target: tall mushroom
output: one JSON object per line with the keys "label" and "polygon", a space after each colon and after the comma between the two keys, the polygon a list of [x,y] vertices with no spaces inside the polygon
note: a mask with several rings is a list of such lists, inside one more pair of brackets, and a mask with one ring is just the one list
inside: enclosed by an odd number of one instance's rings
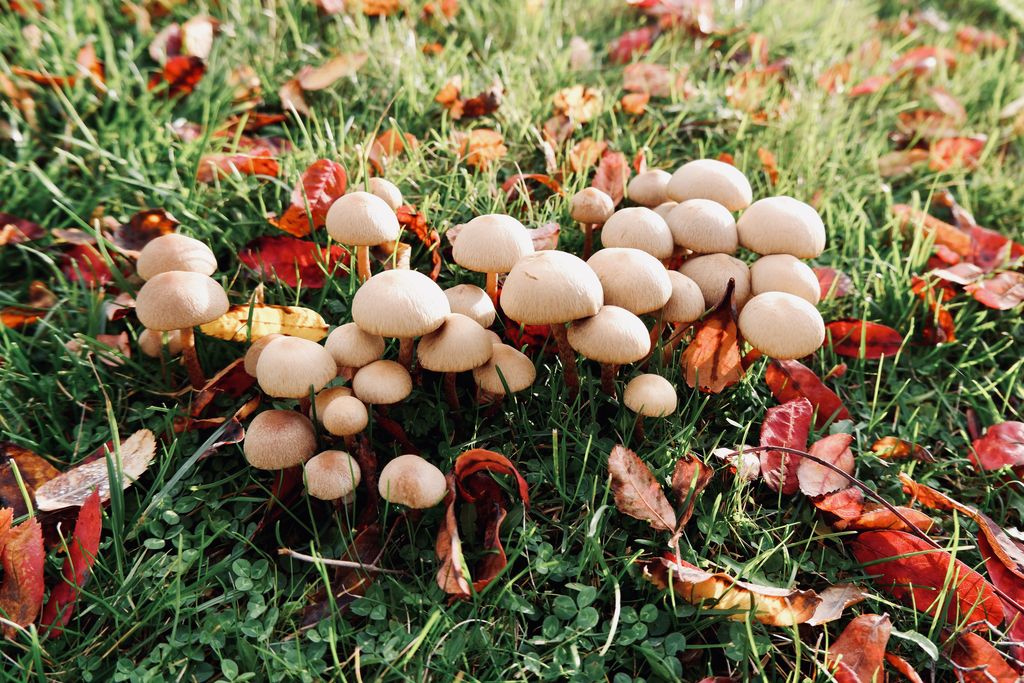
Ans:
{"label": "tall mushroom", "polygon": [[707,199],[712,200],[724,206],[730,211],[739,211],[749,206],[752,200],[752,189],[748,180],[740,170],[730,164],[712,159],[700,159],[686,163],[674,172],[667,186],[668,199],[681,202],[691,199]]}
{"label": "tall mushroom", "polygon": [[424,369],[444,373],[444,385],[446,396],[450,406],[457,410],[459,406],[456,388],[456,373],[474,370],[487,362],[492,354],[492,341],[486,330],[469,317],[453,312],[438,329],[424,336],[419,343],[419,363]]}
{"label": "tall mushroom", "polygon": [[299,413],[288,410],[267,410],[257,415],[248,425],[243,442],[243,450],[246,460],[255,468],[269,470],[278,470],[302,464],[316,451],[316,439],[314,430],[309,418]]}
{"label": "tall mushroom", "polygon": [[357,246],[357,272],[360,280],[365,282],[370,276],[369,248],[381,244],[396,241],[400,235],[401,229],[394,211],[382,198],[368,192],[356,191],[344,195],[335,201],[328,210],[325,221],[326,227],[331,237],[342,244]]}
{"label": "tall mushroom", "polygon": [[487,328],[492,325],[496,317],[496,311],[492,300],[483,289],[471,284],[459,284],[444,290],[445,295],[448,300],[452,312],[464,315],[474,320],[482,327]]}
{"label": "tall mushroom", "polygon": [[607,221],[602,229],[602,244],[606,247],[624,247],[640,249],[660,260],[670,259],[674,250],[674,243],[671,231],[663,218],[653,210],[645,207],[629,207],[618,211]]}
{"label": "tall mushroom", "polygon": [[256,377],[261,389],[271,397],[299,399],[304,410],[308,410],[310,393],[319,391],[337,376],[337,367],[333,358],[323,346],[307,339],[283,336],[268,344],[259,356],[256,366]]}
{"label": "tall mushroom", "polygon": [[571,216],[573,220],[579,222],[584,233],[583,259],[589,258],[593,251],[593,228],[602,226],[614,213],[614,203],[608,194],[595,187],[587,187],[574,195],[571,201]]}
{"label": "tall mushroom", "polygon": [[658,259],[646,252],[638,249],[619,247],[607,247],[594,253],[587,263],[597,275],[603,288],[605,304],[623,308],[638,316],[658,310],[665,306],[672,292],[672,287],[668,272]]}
{"label": "tall mushroom", "polygon": [[340,373],[350,378],[355,370],[384,356],[385,344],[383,337],[365,332],[355,323],[347,323],[338,327],[329,334],[325,342],[325,347],[335,360]]}
{"label": "tall mushroom", "polygon": [[452,256],[457,264],[472,271],[486,273],[486,290],[493,302],[497,302],[497,274],[509,272],[520,259],[534,251],[531,237],[525,227],[516,219],[502,214],[488,214],[474,218],[461,227],[452,249]]}
{"label": "tall mushroom", "polygon": [[441,470],[421,457],[413,454],[405,454],[397,457],[388,462],[381,471],[378,483],[379,494],[386,501],[413,509],[425,509],[435,506],[443,500],[447,492],[447,482]]}
{"label": "tall mushroom", "polygon": [[616,397],[615,378],[620,365],[636,362],[649,354],[651,344],[648,330],[641,319],[626,309],[615,306],[605,305],[594,316],[574,322],[568,330],[568,340],[572,347],[584,356],[601,364],[601,387],[610,397]]}
{"label": "tall mushroom", "polygon": [[177,233],[170,233],[153,239],[145,245],[139,254],[136,265],[136,271],[143,280],[148,280],[158,274],[173,271],[195,272],[211,276],[217,269],[216,259],[210,248],[199,240]]}
{"label": "tall mushroom", "polygon": [[333,500],[344,499],[352,495],[361,480],[361,470],[357,461],[346,452],[337,450],[326,450],[314,456],[304,464],[304,473],[307,492],[313,497],[324,500]]}
{"label": "tall mushroom", "polygon": [[632,178],[628,184],[626,194],[629,199],[639,205],[653,209],[668,200],[667,186],[672,174],[660,169],[652,169],[638,174]]}
{"label": "tall mushroom", "polygon": [[757,350],[772,358],[783,360],[797,359],[815,352],[823,343],[825,336],[824,322],[817,308],[802,298],[783,292],[767,292],[751,298],[739,315],[738,326],[743,338]]}

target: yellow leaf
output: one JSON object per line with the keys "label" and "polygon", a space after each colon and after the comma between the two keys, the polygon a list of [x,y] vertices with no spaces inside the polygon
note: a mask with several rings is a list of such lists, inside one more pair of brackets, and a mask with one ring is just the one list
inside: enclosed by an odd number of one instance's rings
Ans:
{"label": "yellow leaf", "polygon": [[328,326],[320,314],[310,309],[299,307],[260,304],[252,305],[232,305],[227,312],[219,318],[200,327],[202,333],[224,340],[244,342],[248,339],[255,340],[273,334],[279,334],[303,338],[313,341],[319,341],[327,335]]}

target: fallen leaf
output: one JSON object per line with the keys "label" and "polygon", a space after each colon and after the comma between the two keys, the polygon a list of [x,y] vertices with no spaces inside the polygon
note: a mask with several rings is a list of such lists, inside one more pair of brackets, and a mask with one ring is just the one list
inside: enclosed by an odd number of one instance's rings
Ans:
{"label": "fallen leaf", "polygon": [[527,187],[526,181],[531,181],[547,188],[554,195],[565,196],[560,183],[549,175],[537,173],[527,174],[515,174],[506,179],[502,186],[502,191],[505,193],[507,201],[511,201],[520,196],[519,187]]}
{"label": "fallen leaf", "polygon": [[389,162],[401,156],[407,151],[415,150],[419,144],[418,138],[409,133],[401,133],[394,129],[389,129],[378,136],[372,144],[368,155],[368,159],[378,173],[382,174]]}
{"label": "fallen leaf", "polygon": [[193,91],[205,73],[205,64],[199,57],[179,55],[169,58],[163,67],[162,71],[152,76],[149,81],[149,89],[153,90],[160,86],[164,87],[163,93],[169,97],[189,94]]}
{"label": "fallen leaf", "polygon": [[921,46],[908,50],[893,61],[889,68],[890,74],[899,75],[910,73],[915,77],[921,77],[929,75],[937,69],[939,64],[943,64],[946,70],[952,70],[956,65],[956,57],[953,52],[945,48],[930,46]]}
{"label": "fallen leaf", "polygon": [[429,227],[425,215],[414,207],[410,205],[402,205],[395,212],[402,229],[416,236],[421,243],[430,253],[433,266],[429,275],[435,282],[440,274],[442,262],[441,251],[441,238],[437,230]]}
{"label": "fallen leaf", "polygon": [[262,236],[247,244],[239,253],[239,260],[265,280],[281,282],[291,287],[319,289],[325,286],[328,277],[346,273],[350,254],[340,245],[333,245],[328,249],[313,242],[288,236]]}
{"label": "fallen leaf", "polygon": [[459,120],[463,118],[477,118],[494,113],[500,106],[503,98],[504,88],[499,80],[494,83],[475,97],[466,99],[461,97],[461,79],[457,77],[445,83],[446,84],[434,99],[446,109],[453,120]]}
{"label": "fallen leaf", "polygon": [[884,154],[877,160],[879,175],[883,178],[893,178],[911,174],[916,168],[929,161],[930,155],[928,150],[917,148],[909,148]]}
{"label": "fallen leaf", "polygon": [[822,300],[837,299],[846,296],[853,289],[853,283],[851,278],[847,274],[830,267],[816,267],[813,269],[819,282]]}
{"label": "fallen leaf", "polygon": [[834,515],[841,520],[847,520],[859,518],[864,513],[864,494],[858,487],[850,487],[818,498],[812,499],[812,503],[820,510]]}
{"label": "fallen leaf", "polygon": [[949,656],[955,667],[955,673],[959,681],[966,683],[1020,682],[1019,674],[1009,665],[1003,655],[992,645],[979,635],[969,632],[963,632],[958,635]]}
{"label": "fallen leaf", "polygon": [[646,93],[631,93],[623,96],[620,100],[620,106],[625,113],[635,116],[641,116],[645,114],[647,109],[647,105],[650,99],[650,95]]}
{"label": "fallen leaf", "polygon": [[252,154],[240,153],[215,153],[203,155],[200,159],[196,179],[199,183],[212,183],[217,179],[226,177],[232,174],[277,177],[280,172],[280,165],[269,150],[261,150],[257,153]]}
{"label": "fallen leaf", "polygon": [[312,309],[295,306],[281,306],[265,304],[237,304],[231,306],[225,314],[215,320],[200,326],[200,331],[207,335],[226,340],[240,342],[253,341],[271,334],[279,334],[307,339],[313,341],[319,341],[327,335],[328,326],[320,314]]}
{"label": "fallen leaf", "polygon": [[559,223],[552,221],[537,228],[528,229],[533,245],[534,251],[552,250],[557,249],[560,235],[561,227]]}
{"label": "fallen leaf", "polygon": [[318,67],[304,66],[296,75],[299,87],[306,92],[326,89],[341,79],[354,76],[366,62],[369,56],[364,52],[337,55]]}
{"label": "fallen leaf", "polygon": [[757,154],[771,185],[778,184],[779,172],[776,157],[772,152],[762,147],[758,147]]}
{"label": "fallen leaf", "polygon": [[457,488],[462,499],[475,503],[481,500],[472,487],[474,475],[485,472],[501,474],[511,476],[515,479],[520,498],[527,507],[529,506],[529,495],[528,486],[525,480],[511,461],[500,453],[484,449],[471,449],[464,452],[457,457],[454,466]]}
{"label": "fallen leaf", "polygon": [[[799,398],[767,410],[760,430],[760,446],[779,446],[803,451],[806,447],[810,430],[813,409],[807,398]],[[797,456],[774,450],[760,451],[761,471],[762,475],[769,487],[785,494],[793,494],[800,488],[797,472],[800,462]]]}
{"label": "fallen leaf", "polygon": [[776,399],[781,403],[804,397],[810,402],[815,412],[815,425],[819,430],[831,421],[851,419],[851,415],[840,399],[810,368],[795,360],[781,360],[771,359],[766,368],[765,380]]}
{"label": "fallen leaf", "polygon": [[[330,584],[334,596],[329,596],[326,590],[322,590],[317,593],[319,599],[303,608],[299,620],[302,630],[310,629],[348,606],[357,599],[365,595],[368,588],[375,581],[376,573],[355,567],[337,567]],[[339,559],[364,565],[377,566],[383,554],[380,525],[373,523],[358,531]],[[289,472],[297,472],[298,477],[293,477],[297,491],[302,489],[302,466],[295,468],[289,468]],[[272,500],[279,498],[275,495]]]}
{"label": "fallen leaf", "polygon": [[161,208],[141,210],[132,215],[127,223],[120,225],[109,233],[108,239],[127,255],[136,258],[141,250],[153,239],[176,231],[180,223],[172,214]]}
{"label": "fallen leaf", "polygon": [[617,445],[612,449],[608,462],[612,490],[616,506],[622,513],[647,523],[656,530],[672,532],[676,527],[677,521],[676,514],[665,495],[661,485],[648,467],[637,454],[621,445]]}
{"label": "fallen leaf", "polygon": [[978,549],[985,563],[986,571],[992,584],[1001,590],[1006,597],[1001,597],[1004,609],[1004,620],[1006,636],[1011,642],[1011,652],[1018,661],[1024,653],[1024,615],[1018,607],[1024,605],[1024,584],[1019,575],[1012,570],[996,551],[984,533],[979,533],[977,537]]}
{"label": "fallen leaf", "polygon": [[708,393],[719,393],[725,389],[736,384],[742,379],[744,372],[740,350],[737,317],[733,292],[735,284],[730,280],[725,296],[714,312],[695,323],[695,336],[682,354],[681,362],[686,374],[687,386]]}
{"label": "fallen leaf", "polygon": [[684,507],[679,520],[679,527],[685,526],[692,516],[697,498],[710,482],[714,474],[713,470],[697,457],[691,454],[685,454],[677,461],[673,471],[670,487],[678,502]]}
{"label": "fallen leaf", "polygon": [[1003,271],[988,279],[972,282],[966,286],[966,290],[980,303],[992,309],[1004,311],[1014,309],[1024,301],[1024,274],[1014,271]]}
{"label": "fallen leaf", "polygon": [[111,283],[115,279],[107,262],[97,249],[89,244],[70,244],[64,248],[61,258],[61,270],[69,280],[80,282],[90,287],[97,287]]}
{"label": "fallen leaf", "polygon": [[1024,422],[1014,421],[1007,421],[992,426],[987,429],[983,436],[973,441],[970,458],[976,467],[983,471],[997,470],[1008,466],[1018,471],[1024,467]]}
{"label": "fallen leaf", "polygon": [[466,133],[456,132],[454,138],[457,145],[457,152],[466,165],[481,170],[486,170],[492,162],[500,160],[508,153],[508,149],[505,145],[503,136],[495,130],[483,128],[477,128]]}
{"label": "fallen leaf", "polygon": [[214,38],[219,28],[219,22],[210,16],[202,15],[190,17],[181,27],[181,48],[184,54],[195,56],[204,61],[208,59],[211,52]]}
{"label": "fallen leaf", "polygon": [[285,82],[278,91],[278,95],[281,102],[281,108],[286,111],[291,112],[305,116],[309,116],[311,112],[307,103],[304,97],[304,92],[296,77]]}
{"label": "fallen leaf", "polygon": [[559,90],[553,97],[553,108],[555,116],[564,116],[576,123],[587,123],[599,116],[603,108],[603,98],[600,91],[586,86],[576,85]]}
{"label": "fallen leaf", "polygon": [[670,97],[674,91],[681,91],[686,81],[687,73],[686,69],[676,72],[671,71],[668,67],[660,64],[639,62],[628,65],[623,71],[623,88],[630,93],[643,94],[658,98]]}
{"label": "fallen leaf", "polygon": [[874,76],[867,78],[851,88],[848,94],[851,97],[857,97],[876,93],[882,89],[890,83],[890,78],[886,76]]}
{"label": "fallen leaf", "polygon": [[[797,468],[797,476],[800,490],[807,496],[814,497],[825,495],[850,486],[850,480],[829,468],[808,458],[800,458]],[[853,439],[852,435],[844,433],[836,433],[825,437],[812,444],[809,450],[810,454],[837,467],[844,472],[852,475],[855,466],[853,452],[849,449]]]}
{"label": "fallen leaf", "polygon": [[863,531],[888,529],[902,531],[911,531],[911,526],[926,532],[934,525],[934,521],[927,515],[915,509],[898,506],[894,507],[910,524],[903,520],[887,507],[881,506],[864,512],[855,518],[837,520],[832,526],[837,530],[854,530]]}
{"label": "fallen leaf", "polygon": [[14,638],[18,631],[17,626],[26,627],[35,621],[41,607],[45,591],[44,578],[45,553],[41,527],[37,519],[33,518],[11,528],[11,511],[0,509],[0,562],[3,569],[3,580],[0,584],[0,612],[9,623],[4,623],[3,632],[9,638]]}
{"label": "fallen leaf", "polygon": [[555,115],[548,119],[542,126],[542,135],[545,141],[552,149],[559,148],[571,137],[579,126],[567,116],[559,115]]}
{"label": "fallen leaf", "polygon": [[[841,634],[829,647],[827,660],[832,667],[842,667],[856,678],[852,680],[858,683],[863,682],[880,681],[884,679],[884,658],[891,631],[891,623],[887,615],[864,614],[854,618],[845,628]],[[838,675],[836,680],[842,680]]]}
{"label": "fallen leaf", "polygon": [[892,653],[885,653],[885,661],[910,683],[924,683],[924,681],[910,663],[901,657]]}
{"label": "fallen leaf", "polygon": [[957,137],[945,138],[935,141],[929,148],[929,169],[935,171],[944,171],[956,168],[971,170],[977,168],[982,153],[987,143],[987,136],[977,136],[973,137]]}
{"label": "fallen leaf", "polygon": [[389,16],[397,13],[401,8],[401,0],[360,0],[359,5],[364,15],[374,17],[378,17]]}
{"label": "fallen leaf", "polygon": [[840,320],[826,324],[826,344],[830,346],[836,354],[846,357],[870,359],[878,359],[885,355],[894,356],[903,345],[903,336],[894,329],[878,323],[856,320]]}
{"label": "fallen leaf", "polygon": [[28,449],[9,441],[0,442],[0,508],[12,509],[16,518],[26,514],[28,510],[13,470],[16,465],[29,497],[34,498],[34,490],[61,473],[48,462],[48,461]]}
{"label": "fallen leaf", "polygon": [[609,47],[609,59],[614,64],[626,64],[636,57],[647,53],[660,33],[660,29],[654,26],[647,26],[627,31],[614,40]]}
{"label": "fallen leaf", "polygon": [[970,234],[954,226],[904,204],[897,204],[892,207],[893,214],[898,218],[903,229],[912,228],[920,231],[926,237],[934,237],[935,245],[946,247],[959,256],[965,258],[970,257],[972,253],[972,240]]}
{"label": "fallen leaf", "polygon": [[822,89],[831,94],[839,93],[851,79],[852,64],[848,61],[844,61],[831,65],[818,76],[817,83]]}
{"label": "fallen leaf", "polygon": [[36,280],[29,284],[26,306],[7,306],[0,310],[0,325],[13,329],[20,329],[38,321],[57,303],[58,299],[46,286],[43,282]]}
{"label": "fallen leaf", "polygon": [[325,224],[327,212],[334,201],[346,193],[347,175],[343,166],[335,161],[324,159],[319,159],[311,164],[304,172],[292,192],[290,205],[279,220],[271,221],[276,227],[296,237],[304,237],[314,229],[322,228]]}
{"label": "fallen leaf", "polygon": [[926,449],[919,445],[891,436],[886,436],[875,441],[870,449],[879,457],[885,459],[898,460],[910,458],[924,462],[931,462],[935,460]]}
{"label": "fallen leaf", "polygon": [[90,571],[98,552],[102,528],[101,505],[98,491],[93,491],[79,510],[73,534],[68,545],[68,556],[64,563],[62,570],[63,581],[54,588],[43,610],[41,621],[41,625],[51,638],[59,636],[72,616],[80,590],[88,580]]}
{"label": "fallen leaf", "polygon": [[820,601],[813,616],[804,623],[815,626],[830,622],[840,618],[846,608],[861,602],[867,597],[865,592],[858,586],[851,584],[839,584],[825,589],[820,595]]}
{"label": "fallen leaf", "polygon": [[569,157],[570,167],[574,172],[579,173],[586,171],[599,162],[602,158],[608,148],[608,144],[604,141],[598,141],[592,138],[586,138],[576,143],[569,152]]}
{"label": "fallen leaf", "polygon": [[44,228],[35,222],[8,214],[0,212],[0,246],[25,242],[40,239],[47,233]]}
{"label": "fallen leaf", "polygon": [[439,527],[435,548],[439,566],[436,576],[436,584],[447,594],[465,598],[471,594],[469,573],[463,554],[456,516],[456,495],[454,485],[454,476],[450,474],[447,478],[448,492],[444,501],[445,511],[445,522]]}

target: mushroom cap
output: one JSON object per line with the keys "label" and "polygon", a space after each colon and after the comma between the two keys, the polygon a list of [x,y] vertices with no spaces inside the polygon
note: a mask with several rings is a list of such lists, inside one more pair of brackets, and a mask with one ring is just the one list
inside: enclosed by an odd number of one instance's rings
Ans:
{"label": "mushroom cap", "polygon": [[325,412],[332,402],[343,397],[352,397],[354,392],[348,387],[341,386],[326,388],[317,393],[314,400],[314,408],[318,422],[323,425]]}
{"label": "mushroom cap", "polygon": [[626,385],[623,396],[623,401],[627,408],[634,412],[647,417],[665,417],[675,412],[677,405],[677,397],[675,389],[669,381],[660,375],[652,374],[642,374],[634,378]]}
{"label": "mushroom cap", "polygon": [[282,336],[269,344],[260,353],[256,366],[256,376],[261,389],[270,396],[282,398],[307,398],[311,390],[315,392],[319,391],[329,382],[337,376],[337,366],[333,358],[324,347],[314,342],[303,338]]}
{"label": "mushroom cap", "polygon": [[738,236],[736,222],[729,210],[715,201],[703,199],[691,199],[680,203],[670,212],[666,220],[676,244],[700,254],[724,253],[731,254],[738,249]]}
{"label": "mushroom cap", "polygon": [[354,396],[339,396],[328,402],[322,416],[318,414],[326,430],[334,436],[349,436],[362,432],[368,424],[368,414],[365,404]]}
{"label": "mushroom cap", "polygon": [[597,275],[603,288],[605,304],[620,307],[638,315],[661,309],[669,299],[672,289],[667,270],[660,261],[648,253],[634,248],[610,247],[596,251],[586,262]]}
{"label": "mushroom cap", "polygon": [[534,252],[531,235],[521,223],[511,216],[500,214],[486,214],[472,219],[461,228],[452,248],[452,256],[457,264],[472,271],[490,273],[507,273],[523,257]]}
{"label": "mushroom cap", "polygon": [[255,339],[247,350],[244,356],[243,365],[245,372],[252,377],[257,377],[257,367],[259,358],[265,348],[273,341],[282,337],[283,335],[277,333],[274,333]]}
{"label": "mushroom cap", "polygon": [[816,307],[800,297],[784,292],[768,292],[752,297],[740,313],[738,321],[740,331],[744,339],[765,355],[780,360],[797,359],[811,354],[821,347],[825,337],[825,329],[823,319]]}
{"label": "mushroom cap", "polygon": [[312,423],[307,417],[297,412],[288,410],[267,410],[257,415],[248,425],[243,442],[243,452],[250,465],[258,469],[273,470],[283,469],[301,464],[316,452],[316,438]]}
{"label": "mushroom cap", "polygon": [[667,194],[670,199],[680,202],[691,199],[708,199],[719,203],[731,211],[737,211],[748,207],[752,200],[752,189],[748,180],[740,170],[730,164],[712,159],[700,159],[686,163],[674,172],[667,186]]}
{"label": "mushroom cap", "polygon": [[185,329],[211,322],[227,312],[229,305],[227,296],[222,286],[207,275],[198,272],[178,271],[169,271],[154,275],[139,290],[136,299],[136,315],[144,327],[158,331]]}
{"label": "mushroom cap", "polygon": [[748,266],[742,261],[726,254],[711,254],[689,259],[679,268],[679,272],[695,282],[703,294],[706,308],[714,308],[723,300],[730,278],[735,280],[735,295],[737,307],[742,307],[750,297],[750,275]]}
{"label": "mushroom cap", "polygon": [[600,189],[593,187],[588,187],[576,193],[572,198],[570,210],[572,220],[586,224],[603,224],[614,214],[614,203],[610,196]]}
{"label": "mushroom cap", "polygon": [[528,255],[520,260],[507,275],[500,296],[500,302],[504,312],[511,319],[524,324],[560,324],[596,314],[603,303],[603,290],[597,274],[583,261],[573,254],[556,250],[545,250]]}
{"label": "mushroom cap", "polygon": [[626,247],[639,249],[648,253],[659,259],[666,259],[672,256],[674,245],[672,234],[663,218],[651,209],[644,207],[630,207],[621,209],[611,216],[602,228],[601,237],[602,244],[606,247]]}
{"label": "mushroom cap", "polygon": [[448,316],[440,327],[420,340],[417,353],[420,365],[425,369],[437,372],[461,372],[471,370],[484,364],[490,359],[492,352],[492,341],[484,329],[474,320],[464,315],[453,313]]}
{"label": "mushroom cap", "polygon": [[423,509],[433,507],[442,501],[447,493],[447,484],[444,474],[435,466],[418,455],[406,454],[392,459],[383,468],[378,479],[378,490],[381,497],[390,502],[414,509]]}
{"label": "mushroom cap", "polygon": [[459,284],[444,290],[452,312],[464,315],[472,319],[482,327],[488,327],[493,324],[496,317],[496,311],[489,295],[482,289],[472,284]]}
{"label": "mushroom cap", "polygon": [[217,270],[217,264],[214,254],[206,244],[193,238],[177,233],[170,233],[153,239],[143,247],[137,260],[136,271],[143,280],[148,280],[160,273],[172,271],[196,272],[209,276]]}
{"label": "mushroom cap", "polygon": [[652,169],[639,174],[632,178],[628,184],[626,193],[629,199],[642,206],[654,208],[668,200],[667,187],[671,174],[661,169]]}
{"label": "mushroom cap", "polygon": [[385,350],[385,342],[382,336],[367,333],[355,323],[347,323],[338,327],[330,333],[325,342],[325,348],[333,357],[338,367],[358,368],[383,357]]}
{"label": "mushroom cap", "polygon": [[650,335],[642,320],[628,310],[616,306],[604,305],[597,314],[588,318],[576,321],[569,327],[567,335],[570,346],[585,357],[600,363],[620,365],[635,362],[646,356],[650,349]]}
{"label": "mushroom cap", "polygon": [[501,338],[498,334],[491,330],[488,329],[484,331],[487,333],[488,337],[492,342],[492,344],[502,344]]}
{"label": "mushroom cap", "polygon": [[764,255],[777,254],[788,254],[801,258],[813,258],[819,256],[825,248],[826,236],[823,222],[816,210],[808,204],[787,196],[775,196],[761,199],[751,205],[741,216],[737,224],[740,244],[753,252]]}
{"label": "mushroom cap", "polygon": [[667,222],[668,215],[678,204],[678,202],[669,200],[671,201],[665,201],[652,209]]}
{"label": "mushroom cap", "polygon": [[346,452],[338,450],[326,450],[312,457],[304,466],[306,489],[310,496],[324,500],[334,500],[346,497],[354,491],[361,481],[361,472],[358,462]]}
{"label": "mushroom cap", "polygon": [[372,177],[369,181],[369,189],[370,193],[380,198],[395,212],[404,203],[402,194],[399,188],[393,183],[383,178],[377,177]]}
{"label": "mushroom cap", "polygon": [[399,363],[388,360],[378,360],[364,366],[357,371],[352,381],[352,388],[356,397],[365,403],[385,405],[399,402],[410,396],[412,389],[412,379],[408,371]]}
{"label": "mushroom cap", "polygon": [[387,202],[374,194],[363,191],[355,191],[338,198],[329,208],[325,221],[326,227],[331,237],[339,243],[358,246],[372,246],[397,240],[401,231],[395,212]]}
{"label": "mushroom cap", "polygon": [[750,267],[752,293],[756,295],[770,291],[786,292],[806,300],[813,305],[817,305],[820,299],[821,287],[817,277],[812,269],[804,262],[791,255],[785,254],[776,254],[760,257]]}
{"label": "mushroom cap", "polygon": [[[472,371],[474,380],[480,388],[492,394],[502,395],[506,393],[505,384],[507,384],[509,392],[513,393],[524,390],[533,384],[536,378],[536,368],[528,357],[513,347],[503,344],[492,344],[492,355],[488,362]],[[503,376],[505,383],[501,382]]]}
{"label": "mushroom cap", "polygon": [[662,320],[672,323],[687,323],[692,322],[700,318],[706,309],[703,293],[697,283],[682,273],[675,271],[667,271],[672,287],[672,294],[662,310],[661,316]]}
{"label": "mushroom cap", "polygon": [[166,341],[166,348],[168,356],[173,357],[181,353],[183,347],[180,330],[164,331],[145,329],[139,334],[138,345],[141,352],[148,357],[159,358]]}
{"label": "mushroom cap", "polygon": [[357,290],[352,303],[352,316],[356,324],[366,332],[384,337],[413,338],[429,333],[439,327],[451,310],[446,296],[437,284],[427,276],[417,271],[398,269],[382,271],[371,277]]}

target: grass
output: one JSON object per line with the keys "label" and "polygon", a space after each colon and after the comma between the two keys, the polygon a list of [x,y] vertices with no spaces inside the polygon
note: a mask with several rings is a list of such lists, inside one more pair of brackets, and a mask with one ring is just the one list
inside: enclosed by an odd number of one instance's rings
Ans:
{"label": "grass", "polygon": [[[927,207],[936,191],[948,189],[985,225],[1021,240],[1024,199],[1020,137],[1002,146],[1001,108],[1024,93],[1017,29],[997,5],[940,3],[951,24],[975,23],[1011,38],[1007,49],[958,56],[958,67],[933,79],[965,103],[969,132],[989,134],[990,143],[976,172],[917,172],[890,182],[877,173],[898,113],[918,105],[926,89],[901,86],[859,99],[825,95],[814,83],[818,75],[876,33],[871,20],[898,16],[903,3],[771,2],[718,7],[721,24],[742,27],[716,48],[678,37],[659,40],[646,60],[689,67],[694,97],[662,101],[637,120],[611,107],[621,93],[621,68],[604,64],[605,45],[640,21],[622,2],[466,2],[451,28],[421,23],[417,11],[384,21],[348,16],[323,17],[305,0],[179,4],[153,28],[207,11],[225,22],[202,81],[191,96],[171,101],[148,91],[150,37],[115,3],[81,0],[30,18],[0,10],[0,74],[16,66],[59,74],[72,72],[77,49],[92,39],[107,69],[107,95],[86,86],[36,92],[37,129],[6,99],[0,99],[0,209],[54,228],[87,227],[96,212],[123,220],[141,208],[164,207],[215,250],[233,301],[244,301],[256,283],[234,256],[254,236],[276,233],[263,217],[283,209],[297,175],[317,157],[343,162],[355,186],[367,179],[359,156],[380,129],[395,125],[424,142],[388,174],[439,230],[484,212],[519,210],[526,224],[563,223],[562,249],[578,250],[581,242],[562,199],[510,208],[498,187],[510,173],[543,171],[538,132],[557,89],[582,82],[605,92],[605,112],[578,134],[606,140],[629,157],[644,149],[652,166],[670,168],[692,158],[731,152],[753,182],[756,195],[818,196],[830,244],[816,264],[838,267],[853,279],[852,295],[821,306],[826,320],[849,316],[883,322],[914,337],[929,315],[909,289],[910,276],[923,270],[931,245],[900,233],[889,208],[901,202]],[[605,461],[614,443],[631,443],[663,479],[679,455],[755,441],[764,410],[774,404],[757,364],[741,384],[715,397],[688,391],[675,365],[662,370],[682,391],[678,416],[647,427],[648,440],[638,445],[630,416],[599,394],[595,365],[578,402],[567,404],[559,368],[542,358],[541,383],[491,415],[471,407],[453,416],[430,380],[392,414],[442,470],[466,447],[492,448],[512,458],[531,485],[531,509],[513,508],[502,530],[510,566],[470,601],[449,603],[434,582],[434,539],[441,510],[400,522],[380,564],[407,572],[378,578],[364,596],[303,631],[300,611],[331,573],[275,554],[280,545],[339,558],[350,540],[345,517],[303,498],[274,529],[252,538],[273,480],[245,466],[237,445],[191,466],[208,433],[171,436],[173,417],[185,410],[154,363],[142,357],[107,366],[97,334],[141,331],[135,321],[108,323],[102,307],[114,294],[69,281],[59,268],[59,251],[47,240],[0,249],[0,305],[22,303],[30,280],[44,280],[60,300],[43,320],[22,332],[0,327],[0,431],[66,469],[112,437],[146,427],[164,436],[152,471],[108,508],[99,559],[66,634],[58,639],[23,636],[0,644],[0,678],[12,680],[614,680],[689,680],[728,672],[754,680],[827,680],[823,650],[841,628],[779,629],[678,603],[643,581],[632,560],[660,549],[656,535],[613,509]],[[958,342],[932,347],[911,344],[884,362],[853,360],[837,387],[851,411],[859,475],[892,501],[902,501],[898,469],[986,511],[1006,526],[1019,525],[1024,503],[1018,483],[977,473],[969,464],[966,410],[975,410],[982,426],[1021,417],[1024,324],[1018,310],[998,314],[963,296],[952,304]],[[682,545],[689,560],[772,585],[819,588],[868,576],[807,501],[739,481],[723,469],[700,499]],[[181,142],[169,128],[178,118],[212,127],[236,112],[227,78],[233,68],[248,63],[264,83],[267,111],[277,110],[276,88],[303,66],[355,49],[368,51],[370,59],[357,78],[312,95],[313,115],[269,130],[292,141],[278,180],[233,176],[207,186],[193,180],[209,141]],[[462,75],[469,96],[501,78],[507,98],[483,124],[502,130],[511,153],[488,172],[462,166],[446,140],[455,128],[432,98],[453,75]],[[767,36],[773,58],[790,58],[789,114],[764,126],[729,108],[724,93],[751,30]],[[953,675],[912,638],[946,644],[945,624],[875,592],[857,610],[888,613],[903,634],[891,647],[942,681]],[[334,325],[347,321],[353,283],[341,276],[317,292],[268,284],[267,302],[314,306]],[[891,434],[932,446],[937,462],[892,464],[869,454],[873,439]],[[923,25],[911,38],[885,37],[880,65],[916,44],[954,45],[954,36]],[[981,565],[969,530],[947,517],[940,534],[968,565]],[[570,72],[567,41],[576,34],[595,45],[596,68]],[[200,338],[204,367],[220,368],[240,354],[239,345]],[[760,146],[776,154],[781,175],[773,188],[756,159]],[[823,348],[812,365],[821,372],[844,360]],[[441,284],[476,280],[448,263]],[[568,194],[588,184],[587,177],[570,173],[562,181]],[[389,440],[374,438],[381,461],[399,452]],[[433,40],[445,45],[439,57],[423,56],[418,46]],[[83,339],[87,354],[67,350],[71,339]],[[39,28],[39,45],[32,46],[27,26]],[[417,247],[413,266],[429,260]]]}

